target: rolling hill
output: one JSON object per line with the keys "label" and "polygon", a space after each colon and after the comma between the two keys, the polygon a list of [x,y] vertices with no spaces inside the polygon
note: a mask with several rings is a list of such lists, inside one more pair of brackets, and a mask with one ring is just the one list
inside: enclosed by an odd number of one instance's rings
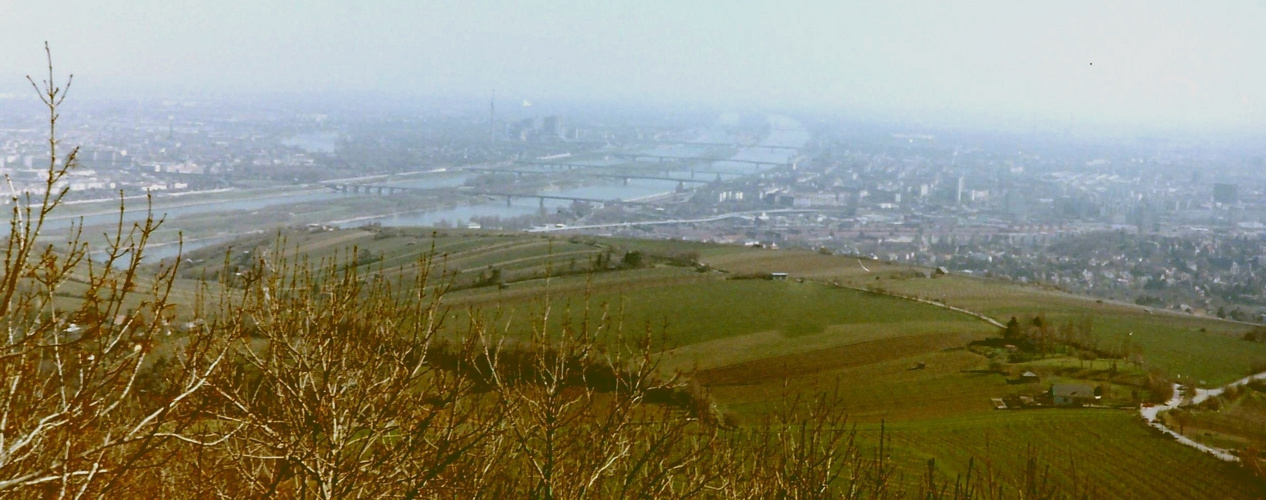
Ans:
{"label": "rolling hill", "polygon": [[[1243,377],[1255,363],[1266,361],[1266,344],[1241,340],[1246,325],[1079,297],[1050,288],[975,277],[939,274],[932,270],[799,250],[772,250],[686,242],[530,235],[487,231],[365,228],[344,230],[295,230],[188,253],[180,271],[187,281],[218,276],[274,252],[302,256],[309,264],[336,261],[364,279],[387,279],[404,291],[425,265],[443,274],[448,312],[455,323],[473,316],[486,317],[509,335],[528,335],[533,318],[549,307],[551,328],[573,320],[583,308],[615,316],[622,334],[606,340],[615,347],[645,331],[653,336],[662,371],[697,385],[726,422],[741,428],[775,413],[786,398],[834,387],[862,435],[877,447],[881,428],[906,483],[915,484],[931,458],[946,481],[964,472],[968,463],[985,464],[996,477],[1019,478],[1025,473],[1025,453],[1037,454],[1053,465],[1050,480],[1069,489],[1089,482],[1101,496],[1113,498],[1209,497],[1250,498],[1262,495],[1261,481],[1236,465],[1219,462],[1148,430],[1134,409],[1149,397],[1149,380],[1162,377],[1208,387]],[[1098,385],[1104,393],[1103,408],[998,410],[996,400],[1038,399],[1054,382]],[[1032,353],[1001,338],[1003,325],[1015,317],[1044,332],[1081,332],[1076,342],[1053,333]],[[1021,372],[1035,372],[1036,379],[1019,379]]]}

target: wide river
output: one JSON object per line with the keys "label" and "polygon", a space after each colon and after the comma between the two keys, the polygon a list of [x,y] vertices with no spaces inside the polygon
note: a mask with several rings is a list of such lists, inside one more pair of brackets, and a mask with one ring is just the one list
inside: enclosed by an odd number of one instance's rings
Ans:
{"label": "wide river", "polygon": [[[544,209],[548,211],[570,205],[570,200],[514,198],[507,204],[505,199],[438,210],[420,210],[416,212],[361,219],[340,223],[345,226],[358,226],[370,221],[389,226],[430,226],[443,222],[463,226],[474,217],[499,217],[506,218],[532,214]],[[619,179],[609,179],[577,188],[539,193],[544,195],[609,200],[633,200],[673,193],[678,187],[678,183],[670,180],[631,179],[626,183]],[[784,149],[772,149],[760,146],[803,147],[811,137],[808,131],[794,119],[782,116],[769,116],[770,132],[757,146],[741,148],[729,159],[784,163],[795,155],[795,151]],[[702,162],[692,165],[683,165],[681,170],[647,172],[649,175],[681,179],[724,180],[761,173],[775,167],[734,161],[719,161],[708,164]],[[706,146],[682,145],[665,145],[634,151],[639,154],[686,158],[703,156]],[[696,141],[702,143],[734,143],[734,139],[718,127],[703,131]],[[581,162],[592,166],[593,161]]]}
{"label": "wide river", "polygon": [[[329,201],[357,194],[338,193],[319,186],[310,190],[278,192],[261,192],[256,195],[239,191],[228,192],[221,200],[205,195],[156,195],[155,216],[165,216],[169,227],[179,227],[182,218],[195,215],[244,213],[295,204]],[[396,214],[371,214],[347,220],[332,220],[323,222],[346,227],[354,227],[374,222],[389,226],[431,226],[443,223],[463,226],[475,217],[496,217],[507,218],[536,213],[541,210],[552,211],[571,204],[569,200],[521,198],[490,198],[486,202],[439,209],[426,209]],[[582,187],[536,193],[544,195],[605,200],[635,200],[672,193],[678,189],[677,181],[650,179],[599,179]],[[811,136],[796,120],[781,116],[769,116],[770,132],[757,146],[740,148],[728,159],[784,163],[796,154],[794,150],[766,148],[761,146],[803,147]],[[647,175],[683,179],[716,180],[759,174],[775,167],[734,161],[715,161],[710,163],[678,164],[675,170],[648,170]],[[451,171],[411,177],[407,180],[376,182],[371,184],[428,189],[447,189],[463,186],[470,174]],[[633,151],[640,154],[687,158],[705,156],[708,146],[683,144],[660,146]],[[111,225],[118,221],[118,211],[99,205],[94,210],[69,210],[82,215],[86,228]],[[184,251],[202,246],[216,244],[255,229],[243,224],[229,227],[221,235],[185,242]],[[695,141],[702,143],[735,143],[734,139],[719,126],[701,131]],[[132,199],[124,218],[125,225],[145,219],[144,200]],[[164,241],[151,248],[151,256],[162,257],[175,254],[176,245]],[[314,147],[309,142],[325,144],[326,137],[303,137],[304,146]],[[81,215],[60,215],[52,222],[56,224],[77,220]],[[696,184],[684,183],[688,189]],[[593,160],[577,163],[594,164]]]}

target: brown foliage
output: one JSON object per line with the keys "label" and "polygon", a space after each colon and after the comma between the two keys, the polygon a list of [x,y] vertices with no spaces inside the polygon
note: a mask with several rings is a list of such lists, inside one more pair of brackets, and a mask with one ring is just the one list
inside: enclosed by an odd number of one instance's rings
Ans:
{"label": "brown foliage", "polygon": [[[72,227],[66,243],[57,247],[37,242],[51,213],[68,191],[61,181],[77,163],[77,149],[62,156],[56,139],[58,111],[69,87],[56,86],[49,53],[49,79],[35,86],[49,114],[49,161],[42,193],[14,193],[0,286],[0,320],[5,332],[0,341],[0,447],[0,494],[75,496],[123,495],[148,481],[161,481],[165,472],[154,469],[199,420],[185,405],[202,388],[223,359],[223,344],[199,331],[172,338],[173,306],[168,299],[175,267],[162,268],[152,277],[139,273],[145,242],[161,223],[151,218],[125,229],[121,213],[116,230],[108,236],[102,258],[92,261],[80,228]],[[171,354],[150,384],[140,385],[140,375],[152,366],[153,352],[160,347]],[[86,287],[75,304],[59,300],[72,283]]]}
{"label": "brown foliage", "polygon": [[[14,196],[0,284],[0,319],[6,330],[0,349],[0,496],[373,498],[388,497],[533,498],[883,498],[897,495],[886,439],[872,453],[863,450],[835,391],[785,394],[779,410],[746,427],[719,416],[699,386],[662,375],[649,331],[625,338],[619,314],[602,307],[560,311],[563,327],[553,326],[548,298],[525,332],[493,330],[498,323],[472,310],[464,327],[451,326],[443,297],[448,288],[427,256],[418,261],[415,283],[390,282],[367,270],[372,260],[356,253],[314,264],[287,254],[284,240],[246,261],[227,261],[217,289],[204,286],[187,316],[177,318],[169,298],[177,271],[175,263],[146,276],[141,261],[147,240],[162,222],[151,219],[125,229],[122,216],[99,261],[89,260],[89,248],[76,231],[59,248],[36,243],[48,216],[66,193],[59,182],[75,164],[76,151],[60,158],[56,138],[57,110],[65,93],[50,78],[39,90],[50,115],[50,161],[42,194]],[[87,284],[82,294],[63,292],[73,279]]]}

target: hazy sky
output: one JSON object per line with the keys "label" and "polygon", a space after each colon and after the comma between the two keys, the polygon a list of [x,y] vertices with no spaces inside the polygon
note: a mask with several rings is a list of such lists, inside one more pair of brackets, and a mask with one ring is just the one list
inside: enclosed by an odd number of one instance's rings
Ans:
{"label": "hazy sky", "polygon": [[51,41],[59,68],[75,72],[80,85],[108,89],[144,88],[165,91],[314,91],[434,93],[537,98],[646,99],[729,105],[788,105],[861,110],[976,114],[1088,122],[1179,123],[1225,127],[1266,124],[1266,3],[1222,0],[1214,2],[1039,2],[655,1],[578,0],[503,2],[471,0],[0,0],[0,89],[14,89],[24,75],[42,69],[42,41]]}

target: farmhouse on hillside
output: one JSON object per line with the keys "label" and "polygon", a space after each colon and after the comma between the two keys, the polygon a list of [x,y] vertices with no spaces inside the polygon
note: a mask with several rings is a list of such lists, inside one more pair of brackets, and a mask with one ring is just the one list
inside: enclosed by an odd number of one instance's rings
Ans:
{"label": "farmhouse on hillside", "polygon": [[1086,384],[1053,384],[1050,390],[1050,395],[1055,406],[1080,406],[1093,403],[1099,398],[1095,394],[1095,390],[1093,386]]}

